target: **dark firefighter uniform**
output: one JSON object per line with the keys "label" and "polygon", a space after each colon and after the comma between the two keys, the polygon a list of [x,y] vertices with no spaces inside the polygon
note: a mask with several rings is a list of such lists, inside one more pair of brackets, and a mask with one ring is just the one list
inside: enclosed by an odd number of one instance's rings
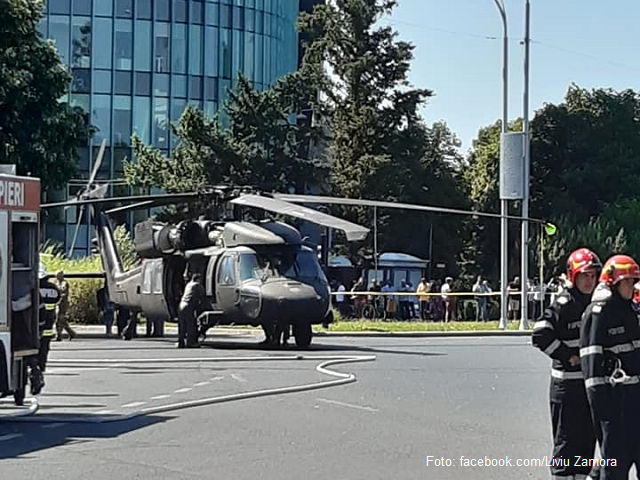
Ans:
{"label": "dark firefighter uniform", "polygon": [[[604,464],[601,468],[600,480],[627,480],[631,464],[640,465],[640,384],[640,330],[638,314],[630,298],[623,298],[617,285],[624,278],[640,279],[640,269],[634,260],[624,255],[617,255],[606,261],[601,278],[601,284],[593,295],[592,302],[584,313],[582,326],[580,355],[587,393],[596,428],[596,432]],[[612,385],[612,376],[621,380]]]}
{"label": "dark firefighter uniform", "polygon": [[589,305],[602,265],[596,254],[589,249],[581,248],[571,253],[567,258],[566,275],[572,286],[557,297],[534,326],[532,344],[552,359],[552,365],[549,395],[553,440],[554,444],[551,474],[554,479],[576,479],[585,478],[591,471],[597,479],[598,469],[575,464],[575,457],[592,459],[595,447],[595,436],[579,358],[580,329],[584,310]]}
{"label": "dark firefighter uniform", "polygon": [[592,459],[595,447],[595,435],[593,427],[580,364],[573,366],[568,362],[570,358],[579,355],[581,317],[590,300],[590,295],[585,295],[574,287],[559,295],[545,311],[540,320],[535,324],[532,337],[533,345],[553,359],[550,384],[550,406],[554,443],[553,458],[558,459],[550,469],[554,478],[571,478],[575,475],[589,475],[591,467],[574,466],[576,456]]}
{"label": "dark firefighter uniform", "polygon": [[41,278],[39,282],[40,303],[39,318],[40,344],[40,348],[38,358],[38,364],[42,372],[45,372],[47,360],[51,342],[55,335],[55,309],[60,297],[60,293],[54,283]]}

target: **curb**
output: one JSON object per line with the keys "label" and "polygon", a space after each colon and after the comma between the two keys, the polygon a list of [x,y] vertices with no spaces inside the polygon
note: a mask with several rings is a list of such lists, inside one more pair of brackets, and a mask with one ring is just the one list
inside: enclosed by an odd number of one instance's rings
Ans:
{"label": "curb", "polygon": [[[319,337],[333,337],[374,338],[378,337],[415,338],[480,337],[531,337],[532,330],[509,330],[505,331],[497,330],[490,330],[488,331],[421,331],[389,332],[314,332],[314,336]],[[258,329],[239,329],[235,330],[225,329],[211,329],[211,336],[218,336],[244,337],[258,333],[263,333]],[[114,340],[122,340],[116,335],[107,338],[103,332],[89,331],[81,328],[75,328],[79,338]],[[165,331],[164,337],[146,337],[143,333],[134,338],[152,340],[156,338],[177,338],[177,331]]]}

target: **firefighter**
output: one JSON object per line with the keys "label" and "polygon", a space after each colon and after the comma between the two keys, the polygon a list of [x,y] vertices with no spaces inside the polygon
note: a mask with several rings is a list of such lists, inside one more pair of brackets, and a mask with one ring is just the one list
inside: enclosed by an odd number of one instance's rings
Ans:
{"label": "firefighter", "polygon": [[586,389],[602,456],[600,480],[627,480],[631,464],[640,465],[640,441],[638,435],[640,428],[640,413],[637,406],[640,401],[640,385],[638,381],[640,373],[640,328],[638,316],[632,302],[634,291],[634,283],[640,280],[640,268],[634,259],[625,255],[615,255],[605,262],[600,278],[600,282],[584,315],[581,333],[580,354]]}
{"label": "firefighter", "polygon": [[193,273],[190,280],[186,285],[179,306],[178,321],[179,319],[179,331],[178,348],[197,348],[200,346],[198,342],[197,312],[204,295],[204,289],[201,283],[201,275],[197,273]]}
{"label": "firefighter", "polygon": [[595,447],[595,434],[592,423],[582,373],[580,368],[579,349],[581,317],[589,303],[602,267],[601,263],[596,254],[589,249],[581,248],[571,253],[567,260],[566,274],[571,286],[556,297],[554,301],[545,311],[534,327],[532,338],[532,344],[553,359],[550,383],[550,403],[552,430],[554,446],[551,473],[554,479],[584,478],[590,473],[591,467],[576,466],[574,460],[576,456],[592,459]]}
{"label": "firefighter", "polygon": [[51,342],[55,335],[54,327],[55,321],[55,313],[56,305],[60,297],[60,293],[55,284],[46,280],[46,269],[41,264],[39,275],[40,308],[39,315],[40,347],[38,357],[38,364],[40,369],[43,374],[46,370],[46,365]]}

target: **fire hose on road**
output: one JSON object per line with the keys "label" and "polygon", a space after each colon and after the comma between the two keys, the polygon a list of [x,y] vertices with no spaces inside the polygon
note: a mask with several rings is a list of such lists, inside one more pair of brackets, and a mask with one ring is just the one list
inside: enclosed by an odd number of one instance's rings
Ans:
{"label": "fire hose on road", "polygon": [[31,398],[30,406],[19,411],[4,415],[0,413],[0,422],[27,423],[106,423],[130,420],[139,417],[176,411],[197,407],[254,398],[315,390],[349,384],[357,380],[354,374],[339,372],[327,368],[334,365],[374,361],[376,355],[316,356],[295,356],[236,357],[205,357],[145,359],[60,359],[49,361],[51,365],[63,366],[70,364],[74,366],[102,366],[146,364],[204,363],[239,362],[265,362],[302,360],[307,361],[322,361],[316,367],[316,371],[336,379],[326,381],[240,393],[181,402],[161,406],[144,408],[126,414],[104,415],[97,414],[88,416],[76,417],[56,417],[55,415],[40,417],[33,415],[38,411],[39,405],[36,398]]}

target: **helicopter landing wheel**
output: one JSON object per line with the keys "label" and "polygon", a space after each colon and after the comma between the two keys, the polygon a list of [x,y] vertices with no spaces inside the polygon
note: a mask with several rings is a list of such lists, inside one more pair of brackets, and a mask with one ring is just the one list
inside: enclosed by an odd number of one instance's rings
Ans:
{"label": "helicopter landing wheel", "polygon": [[313,334],[311,324],[295,324],[293,327],[293,334],[295,338],[295,343],[298,348],[308,348],[311,343]]}

